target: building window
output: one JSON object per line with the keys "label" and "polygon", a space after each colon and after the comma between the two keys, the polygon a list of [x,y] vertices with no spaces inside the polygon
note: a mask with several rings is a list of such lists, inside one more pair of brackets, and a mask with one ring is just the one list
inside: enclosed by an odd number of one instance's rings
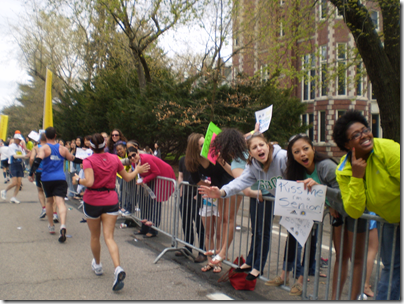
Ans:
{"label": "building window", "polygon": [[238,38],[235,38],[235,46],[238,46]]}
{"label": "building window", "polygon": [[315,55],[313,54],[308,54],[303,57],[303,63],[302,61],[303,69],[303,78],[302,82],[303,92],[303,100],[313,100],[315,97]]}
{"label": "building window", "polygon": [[372,21],[372,22],[374,25],[376,30],[378,31],[379,29],[379,13],[380,12],[372,10],[374,11],[370,11],[370,17]]}
{"label": "building window", "polygon": [[372,114],[372,133],[374,137],[378,138],[379,136],[379,114]]}
{"label": "building window", "polygon": [[327,16],[327,0],[321,0],[320,2],[319,11],[320,15],[320,19],[324,20]]}
{"label": "building window", "polygon": [[369,95],[371,100],[375,100],[377,99],[374,93],[373,88],[371,83],[369,86]]}
{"label": "building window", "polygon": [[346,67],[346,57],[347,59],[346,52],[346,44],[342,43],[341,44],[337,44],[337,79],[338,95],[346,95],[346,79],[347,77],[346,72],[347,74]]}
{"label": "building window", "polygon": [[321,96],[327,96],[327,46],[321,46],[320,49],[321,54],[320,55],[321,66],[320,70],[321,76],[320,74],[321,86]]}
{"label": "building window", "polygon": [[326,115],[325,111],[320,111],[319,114],[320,114],[319,117],[319,142],[325,142],[326,134]]}
{"label": "building window", "polygon": [[283,37],[285,35],[283,27],[283,22],[280,22],[279,35],[281,37]]}
{"label": "building window", "polygon": [[344,8],[341,8],[341,9],[337,7],[336,10],[336,17],[337,19],[341,19],[343,18]]}
{"label": "building window", "polygon": [[356,90],[357,92],[357,96],[363,96],[364,94],[363,85],[363,64],[362,62],[358,64],[356,68],[357,74],[357,86]]}
{"label": "building window", "polygon": [[280,6],[283,6],[285,4],[285,0],[280,0]]}
{"label": "building window", "polygon": [[269,80],[269,76],[268,65],[266,64],[265,66],[261,65],[260,71],[261,77],[261,82],[267,82],[265,81]]}
{"label": "building window", "polygon": [[313,142],[314,133],[314,129],[313,124],[314,114],[303,114],[302,117],[302,125],[307,125],[311,126],[306,132],[306,133]]}
{"label": "building window", "polygon": [[344,110],[337,110],[336,113],[337,116],[336,119],[337,120],[343,115],[347,112]]}

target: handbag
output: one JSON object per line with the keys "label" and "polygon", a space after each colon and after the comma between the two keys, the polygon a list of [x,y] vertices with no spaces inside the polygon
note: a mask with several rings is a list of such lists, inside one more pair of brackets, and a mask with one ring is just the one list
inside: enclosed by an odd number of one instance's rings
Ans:
{"label": "handbag", "polygon": [[[234,289],[239,290],[248,290],[252,291],[255,289],[256,283],[256,279],[252,281],[248,281],[244,278],[246,278],[248,274],[244,272],[240,273],[236,273],[234,272],[235,268],[231,268],[219,278],[218,282],[225,282],[230,281],[230,282]],[[242,256],[238,257],[234,260],[233,264],[239,265],[243,265],[245,262],[244,258]]]}

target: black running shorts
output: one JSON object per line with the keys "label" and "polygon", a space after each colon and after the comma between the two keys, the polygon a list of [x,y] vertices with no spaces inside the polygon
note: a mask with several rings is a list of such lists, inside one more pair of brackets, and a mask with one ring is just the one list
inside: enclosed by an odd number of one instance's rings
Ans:
{"label": "black running shorts", "polygon": [[62,198],[66,197],[67,193],[68,186],[66,180],[59,180],[55,181],[42,181],[43,190],[44,190],[46,198],[55,196],[62,197]]}
{"label": "black running shorts", "polygon": [[119,207],[119,203],[115,204],[116,205],[98,206],[90,205],[84,202],[83,211],[86,217],[92,219],[96,219],[98,218],[104,213],[112,215],[118,215]]}
{"label": "black running shorts", "polygon": [[1,168],[7,168],[5,169],[9,168],[9,166],[8,159],[4,159],[6,160],[1,160]]}

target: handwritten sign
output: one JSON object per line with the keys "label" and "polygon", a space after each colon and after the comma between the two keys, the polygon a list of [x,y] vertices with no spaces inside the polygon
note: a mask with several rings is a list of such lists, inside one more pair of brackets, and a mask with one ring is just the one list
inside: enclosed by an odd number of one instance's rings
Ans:
{"label": "handwritten sign", "polygon": [[218,157],[215,155],[214,151],[210,148],[211,144],[215,138],[221,131],[221,129],[216,126],[213,122],[210,122],[205,137],[204,143],[202,147],[201,153],[201,157],[202,156],[206,158],[212,163],[215,165]]}
{"label": "handwritten sign", "polygon": [[28,137],[36,142],[39,142],[40,140],[40,134],[34,131],[31,131],[28,135]]}
{"label": "handwritten sign", "polygon": [[90,149],[87,149],[85,150],[81,148],[77,148],[76,150],[76,154],[75,155],[77,158],[84,159],[92,155],[93,153],[94,152]]}
{"label": "handwritten sign", "polygon": [[286,228],[290,234],[294,236],[295,238],[300,244],[303,247],[305,244],[311,231],[313,225],[313,221],[299,218],[287,217],[283,216],[279,222],[282,226]]}
{"label": "handwritten sign", "polygon": [[262,133],[263,133],[268,130],[269,126],[271,122],[272,117],[273,105],[270,106],[262,110],[255,112],[256,120],[260,125],[259,132]]}
{"label": "handwritten sign", "polygon": [[311,191],[304,189],[304,184],[292,181],[279,179],[278,178],[275,195],[275,205],[274,214],[283,216],[306,219],[319,221],[322,222],[325,203],[326,193],[326,186],[322,185],[316,185],[312,187]]}

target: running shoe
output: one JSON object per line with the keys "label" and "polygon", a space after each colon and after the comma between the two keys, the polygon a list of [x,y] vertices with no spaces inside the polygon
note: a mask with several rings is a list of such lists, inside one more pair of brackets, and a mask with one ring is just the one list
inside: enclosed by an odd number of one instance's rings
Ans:
{"label": "running shoe", "polygon": [[54,213],[53,216],[53,222],[55,223],[59,223],[58,216],[58,215]]}
{"label": "running shoe", "polygon": [[58,240],[61,244],[62,243],[66,241],[66,228],[62,228],[61,230],[60,228],[60,235]]}
{"label": "running shoe", "polygon": [[320,267],[324,268],[328,268],[328,259],[325,259],[321,257],[321,260]]}
{"label": "running shoe", "polygon": [[117,291],[121,290],[124,286],[123,280],[125,279],[126,274],[124,270],[119,266],[115,269],[114,277],[115,275],[115,279],[113,285],[113,291]]}
{"label": "running shoe", "polygon": [[43,207],[41,213],[39,217],[40,219],[44,219],[46,215],[46,209],[44,208]]}
{"label": "running shoe", "polygon": [[121,211],[121,216],[126,217],[130,215],[130,212],[126,210],[122,212]]}
{"label": "running shoe", "polygon": [[51,227],[49,223],[48,226],[48,230],[50,234],[55,234],[55,226],[54,225],[52,226]]}
{"label": "running shoe", "polygon": [[1,198],[4,200],[6,200],[6,192],[7,194],[6,190],[2,190],[1,193]]}
{"label": "running shoe", "polygon": [[10,204],[11,203],[19,204],[21,202],[18,200],[14,197],[13,196],[10,200]]}
{"label": "running shoe", "polygon": [[98,266],[96,263],[95,259],[93,257],[92,264],[92,269],[98,277],[99,276],[103,274],[102,264],[101,262]]}

